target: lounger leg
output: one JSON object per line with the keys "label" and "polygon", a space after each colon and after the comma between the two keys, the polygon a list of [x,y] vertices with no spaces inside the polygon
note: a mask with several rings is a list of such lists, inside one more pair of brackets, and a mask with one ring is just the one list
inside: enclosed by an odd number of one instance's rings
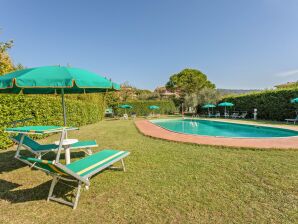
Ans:
{"label": "lounger leg", "polygon": [[55,161],[58,162],[59,162],[60,158],[60,156],[62,148],[62,143],[65,138],[65,130],[63,130],[60,137],[60,141],[56,157]]}
{"label": "lounger leg", "polygon": [[80,195],[81,185],[82,187],[82,183],[83,182],[79,181],[77,190],[75,200],[73,205],[73,209],[76,209]]}
{"label": "lounger leg", "polygon": [[89,148],[87,148],[86,151],[88,155],[92,155],[92,150]]}
{"label": "lounger leg", "polygon": [[25,137],[24,133],[21,137],[20,142],[19,142],[15,156],[16,157],[18,157],[20,153],[21,148]]}
{"label": "lounger leg", "polygon": [[126,171],[124,161],[125,160],[121,159],[122,168],[125,173]]}
{"label": "lounger leg", "polygon": [[47,200],[48,202],[52,196],[54,188],[58,181],[58,178],[55,176],[52,181],[49,193]]}
{"label": "lounger leg", "polygon": [[70,164],[70,148],[68,147],[66,148],[65,149],[65,156],[66,164]]}

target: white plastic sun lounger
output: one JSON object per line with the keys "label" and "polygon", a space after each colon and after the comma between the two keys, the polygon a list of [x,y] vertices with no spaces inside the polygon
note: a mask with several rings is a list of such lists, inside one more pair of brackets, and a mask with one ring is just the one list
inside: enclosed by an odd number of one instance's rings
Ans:
{"label": "white plastic sun lounger", "polygon": [[285,119],[288,125],[289,122],[293,122],[295,125],[297,121],[298,123],[298,114],[295,119]]}

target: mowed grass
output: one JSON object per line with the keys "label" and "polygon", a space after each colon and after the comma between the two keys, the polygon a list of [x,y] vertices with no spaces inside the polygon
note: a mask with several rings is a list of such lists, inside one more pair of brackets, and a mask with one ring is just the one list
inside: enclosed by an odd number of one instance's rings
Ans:
{"label": "mowed grass", "polygon": [[[107,170],[96,176],[91,181],[91,188],[87,191],[83,191],[77,209],[73,211],[70,207],[54,202],[46,202],[51,177],[46,175],[42,171],[31,170],[13,158],[14,151],[10,150],[0,153],[0,223],[138,223],[298,223],[298,151],[237,149],[185,144],[165,141],[146,137],[138,132],[132,121],[104,121],[99,123],[83,127],[78,131],[71,132],[70,136],[82,139],[96,139],[102,149],[106,148],[128,150],[132,153],[126,160],[127,172]],[[61,184],[56,187],[61,194],[69,192],[70,188]],[[57,140],[58,136],[51,136],[43,141],[50,142]],[[77,153],[73,156],[80,156],[83,154]]]}

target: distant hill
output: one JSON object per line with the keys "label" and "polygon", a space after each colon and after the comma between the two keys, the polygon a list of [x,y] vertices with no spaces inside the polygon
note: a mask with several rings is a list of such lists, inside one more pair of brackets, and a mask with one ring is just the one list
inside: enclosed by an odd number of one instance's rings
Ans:
{"label": "distant hill", "polygon": [[260,91],[262,90],[256,89],[247,90],[239,89],[217,89],[221,95],[237,94],[242,94],[252,92]]}

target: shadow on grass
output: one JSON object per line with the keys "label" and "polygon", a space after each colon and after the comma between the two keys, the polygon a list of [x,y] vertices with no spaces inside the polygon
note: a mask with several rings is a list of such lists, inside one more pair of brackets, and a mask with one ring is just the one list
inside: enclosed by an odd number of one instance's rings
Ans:
{"label": "shadow on grass", "polygon": [[[0,174],[6,172],[14,171],[15,170],[27,166],[26,164],[14,158],[16,152],[14,151],[8,151],[0,153]],[[74,159],[81,158],[85,156],[85,153],[82,151],[78,151],[80,152],[72,152],[71,154],[71,158]],[[48,160],[55,160],[56,154],[53,152],[51,152],[42,157],[42,158]],[[26,150],[22,150],[20,154],[24,156],[31,157],[36,157],[28,151]],[[62,164],[64,161],[64,153],[61,154],[61,158]]]}
{"label": "shadow on grass", "polygon": [[14,171],[15,170],[26,166],[25,164],[21,162],[14,158],[15,154],[15,151],[8,151],[0,153],[0,174],[6,172]]}
{"label": "shadow on grass", "polygon": [[[8,201],[12,203],[22,203],[30,201],[45,200],[47,199],[50,186],[52,181],[51,180],[29,189],[25,189],[15,190],[13,189],[20,187],[20,185],[15,183],[10,182],[5,180],[0,180],[0,199]],[[55,195],[56,195],[65,199],[65,200],[69,200],[73,196],[72,192],[73,188],[58,183],[56,187],[55,188]]]}
{"label": "shadow on grass", "polygon": [[[28,189],[23,189],[17,190],[16,188],[20,187],[21,185],[1,179],[0,180],[0,199],[6,200],[12,203],[19,203],[31,201],[42,200],[46,200],[48,195],[49,189],[51,184],[51,180],[41,184],[38,186]],[[0,174],[6,172],[14,171],[21,168],[28,166],[28,165],[14,158],[15,154],[15,151],[8,151],[0,153]],[[59,182],[55,188],[55,195],[62,198],[66,200],[70,200],[73,196],[72,191],[73,193],[73,187],[70,187],[74,184],[70,184],[70,186],[62,184]],[[84,157],[86,153],[82,152],[71,152],[71,158],[75,159]],[[43,159],[50,160],[54,160],[56,156],[55,152],[51,152],[44,156]],[[20,155],[27,156],[34,156],[30,152],[26,150],[22,150]],[[34,169],[32,170],[28,169],[28,172],[38,171]],[[61,158],[63,164],[64,156],[62,153]],[[37,176],[41,174],[36,173]]]}

